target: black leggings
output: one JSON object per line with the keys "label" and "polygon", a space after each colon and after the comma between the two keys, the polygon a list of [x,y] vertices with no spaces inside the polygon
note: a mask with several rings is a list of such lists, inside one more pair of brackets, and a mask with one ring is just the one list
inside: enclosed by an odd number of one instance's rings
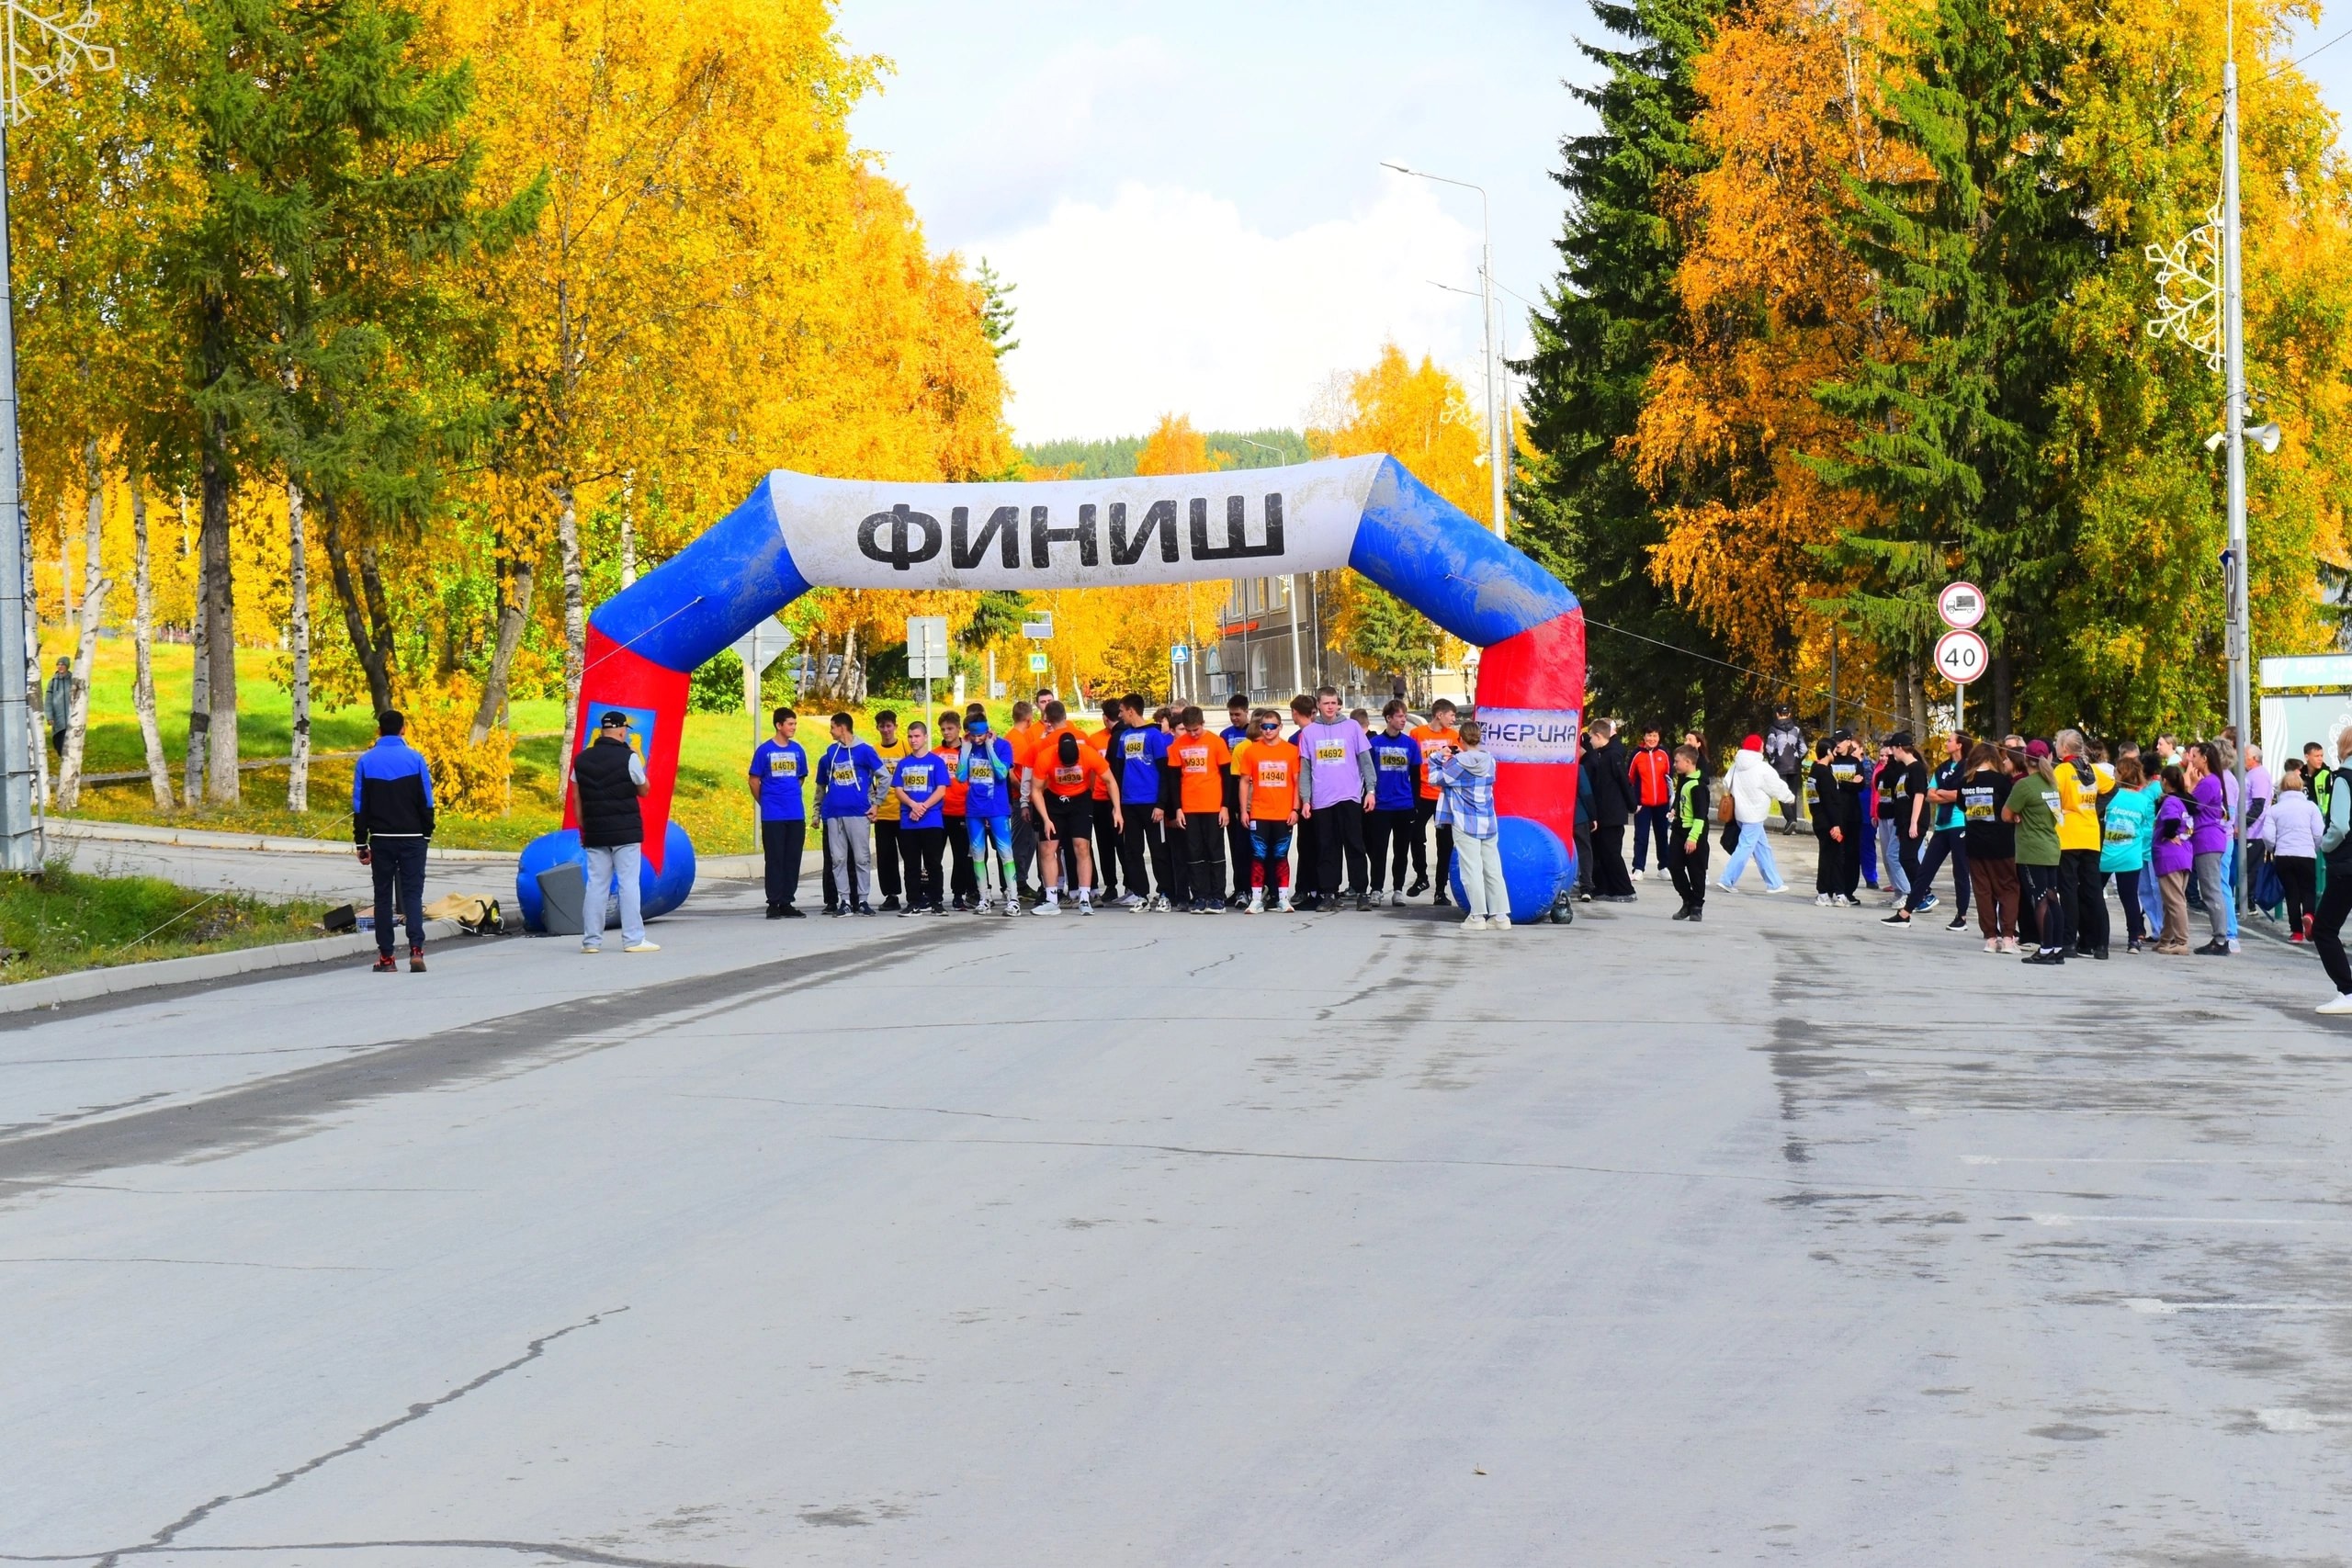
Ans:
{"label": "black leggings", "polygon": [[2073,910],[2065,889],[2066,880],[2059,865],[2019,863],[2018,868],[2024,892],[2024,906],[2032,910],[2038,948],[2043,952],[2067,952],[2073,947]]}
{"label": "black leggings", "polygon": [[2271,862],[2280,881],[2290,931],[2301,932],[2306,914],[2312,912],[2316,905],[2315,858],[2274,856]]}
{"label": "black leggings", "polygon": [[2095,952],[2106,950],[2109,942],[2109,928],[2104,896],[2107,874],[2099,869],[2100,850],[2064,851],[2062,856],[2063,886],[2067,901],[2068,929],[2077,951]]}
{"label": "black leggings", "polygon": [[2118,893],[2125,913],[2128,939],[2134,943],[2146,940],[2145,913],[2141,901],[2140,889],[2142,876],[2154,874],[2144,868],[2114,873]]}

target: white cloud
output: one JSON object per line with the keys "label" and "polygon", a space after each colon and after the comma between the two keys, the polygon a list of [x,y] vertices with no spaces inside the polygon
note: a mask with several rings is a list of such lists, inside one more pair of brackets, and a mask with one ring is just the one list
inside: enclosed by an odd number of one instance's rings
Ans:
{"label": "white cloud", "polygon": [[1009,413],[1021,440],[1138,434],[1164,412],[1188,413],[1202,429],[1295,424],[1333,370],[1368,366],[1385,338],[1457,367],[1475,362],[1479,321],[1476,299],[1431,287],[1431,280],[1467,285],[1476,275],[1478,235],[1416,182],[1395,178],[1369,209],[1275,235],[1248,226],[1234,203],[1193,190],[1125,184],[1107,205],[1065,200],[1042,223],[968,247],[1017,286],[1019,349],[1005,362],[1015,395]]}

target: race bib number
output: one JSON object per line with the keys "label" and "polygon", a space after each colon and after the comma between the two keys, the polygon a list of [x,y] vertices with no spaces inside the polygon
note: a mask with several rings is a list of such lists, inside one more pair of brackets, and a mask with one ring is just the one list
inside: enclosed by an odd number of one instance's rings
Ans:
{"label": "race bib number", "polygon": [[1347,755],[1347,748],[1343,742],[1337,740],[1321,740],[1317,743],[1314,755],[1317,762],[1320,764],[1336,764],[1344,761]]}
{"label": "race bib number", "polygon": [[1849,761],[1831,763],[1831,770],[1834,779],[1841,784],[1854,780],[1858,766]]}
{"label": "race bib number", "polygon": [[1399,750],[1382,750],[1375,754],[1379,771],[1385,773],[1404,773],[1408,766],[1407,754]]}
{"label": "race bib number", "polygon": [[834,763],[831,773],[832,782],[837,784],[853,785],[856,783],[856,770],[853,761],[843,759]]}
{"label": "race bib number", "polygon": [[2061,815],[2061,797],[2056,792],[2045,790],[2040,793],[2046,808],[2055,819]]}
{"label": "race bib number", "polygon": [[1260,761],[1258,765],[1256,784],[1259,788],[1283,789],[1289,785],[1288,764],[1284,760]]}
{"label": "race bib number", "polygon": [[1140,761],[1147,755],[1147,738],[1142,732],[1129,731],[1123,739],[1124,756],[1129,761]]}
{"label": "race bib number", "polygon": [[798,777],[798,760],[791,754],[779,752],[770,755],[770,773],[772,777],[795,778]]}
{"label": "race bib number", "polygon": [[968,773],[968,783],[986,784],[993,782],[994,773],[992,763],[976,760],[970,766]]}
{"label": "race bib number", "polygon": [[1052,771],[1056,784],[1073,790],[1084,784],[1085,772],[1081,765],[1057,766]]}
{"label": "race bib number", "polygon": [[1209,771],[1208,751],[1205,747],[1182,749],[1179,753],[1182,773],[1205,775]]}
{"label": "race bib number", "polygon": [[2110,843],[2130,843],[2137,838],[2136,830],[2129,824],[2118,824],[2111,822],[2107,825],[2104,833],[2104,841]]}
{"label": "race bib number", "polygon": [[1990,822],[1996,814],[1992,799],[1992,792],[1988,789],[1973,789],[1962,791],[1964,817],[1970,822]]}

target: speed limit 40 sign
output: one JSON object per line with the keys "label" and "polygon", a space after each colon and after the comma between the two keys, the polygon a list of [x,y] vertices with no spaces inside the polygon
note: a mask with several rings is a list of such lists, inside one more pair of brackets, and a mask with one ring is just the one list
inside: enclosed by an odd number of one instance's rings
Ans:
{"label": "speed limit 40 sign", "polygon": [[1937,643],[1933,655],[1935,666],[1941,675],[1955,685],[1965,685],[1983,675],[1989,663],[1989,650],[1982,637],[1971,630],[1957,629],[1947,632]]}

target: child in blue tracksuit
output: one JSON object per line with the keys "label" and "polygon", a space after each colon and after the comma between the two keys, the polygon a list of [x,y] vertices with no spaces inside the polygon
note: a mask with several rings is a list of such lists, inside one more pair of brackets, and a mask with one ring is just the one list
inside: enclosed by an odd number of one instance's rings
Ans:
{"label": "child in blue tracksuit", "polygon": [[976,715],[968,719],[964,748],[956,768],[956,779],[967,786],[965,819],[978,895],[977,913],[989,914],[993,907],[989,895],[992,845],[996,881],[1006,916],[1020,914],[1012,832],[1012,757],[1009,742],[992,736],[985,715]]}
{"label": "child in blue tracksuit", "polygon": [[[1371,904],[1402,903],[1407,870],[1418,815],[1419,784],[1422,775],[1422,752],[1419,743],[1405,731],[1408,712],[1403,700],[1392,698],[1384,707],[1384,728],[1368,739],[1375,773],[1374,808],[1365,818],[1365,835],[1369,855]],[[1394,895],[1383,894],[1390,880],[1387,863],[1393,863]]]}

